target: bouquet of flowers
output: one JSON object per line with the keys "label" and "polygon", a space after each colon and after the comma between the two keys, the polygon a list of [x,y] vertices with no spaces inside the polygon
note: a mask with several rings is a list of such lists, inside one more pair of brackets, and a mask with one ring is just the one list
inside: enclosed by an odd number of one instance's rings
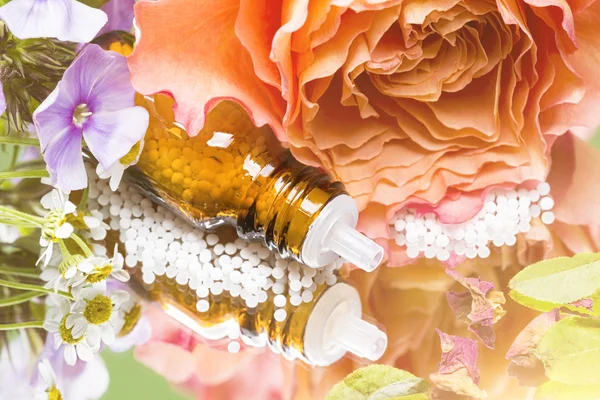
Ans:
{"label": "bouquet of flowers", "polygon": [[122,352],[133,348],[136,360],[163,376],[181,392],[202,399],[591,399],[600,399],[600,184],[600,154],[589,141],[600,122],[600,76],[595,70],[600,54],[600,1],[408,0],[78,0],[1,0],[0,19],[0,399],[100,399],[111,378],[100,355],[105,351]]}

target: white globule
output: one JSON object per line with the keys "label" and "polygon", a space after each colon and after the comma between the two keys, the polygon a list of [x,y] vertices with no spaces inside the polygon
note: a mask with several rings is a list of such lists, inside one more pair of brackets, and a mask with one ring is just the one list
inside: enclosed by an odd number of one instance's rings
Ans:
{"label": "white globule", "polygon": [[237,238],[234,242],[225,242],[217,234],[204,232],[192,226],[163,207],[155,205],[134,189],[122,182],[118,192],[112,192],[107,181],[99,180],[94,173],[90,173],[89,207],[99,211],[112,229],[118,231],[126,252],[126,266],[132,268],[141,264],[142,280],[147,284],[153,283],[156,276],[165,275],[181,285],[187,285],[196,292],[198,299],[196,307],[199,312],[207,312],[210,306],[210,295],[218,296],[225,292],[234,297],[240,297],[247,307],[254,308],[267,301],[274,301],[277,308],[275,315],[278,322],[287,319],[286,305],[298,306],[304,302],[311,302],[318,284],[334,285],[337,281],[337,271],[343,264],[341,259],[320,269],[314,269],[294,261],[286,260],[268,250],[263,244],[257,242],[249,243]]}
{"label": "white globule", "polygon": [[419,216],[415,209],[401,209],[389,222],[392,236],[398,246],[405,247],[407,256],[414,259],[422,255],[430,259],[436,258],[441,261],[448,261],[452,255],[469,258],[488,258],[491,254],[490,246],[512,246],[516,244],[518,234],[528,232],[531,228],[532,219],[539,218],[543,224],[552,224],[556,218],[552,210],[555,202],[550,195],[550,187],[547,182],[542,182],[533,190],[522,188],[511,190],[497,190],[487,195],[481,211],[470,220],[460,224],[445,224],[440,222],[435,214],[429,213]]}

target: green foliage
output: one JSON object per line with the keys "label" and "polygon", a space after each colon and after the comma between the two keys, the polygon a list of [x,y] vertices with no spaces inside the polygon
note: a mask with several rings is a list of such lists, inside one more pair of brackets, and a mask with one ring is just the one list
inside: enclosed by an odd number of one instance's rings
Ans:
{"label": "green foliage", "polygon": [[[510,295],[514,300],[523,305],[541,311],[549,311],[555,308],[565,307],[581,313],[598,315],[598,308],[596,300],[599,296],[600,284],[600,254],[583,253],[570,257],[562,257],[538,262],[526,268],[514,276],[508,285],[511,289]],[[581,306],[575,306],[571,304],[583,299],[591,299],[595,305],[591,311]]]}
{"label": "green foliage", "polygon": [[554,381],[548,381],[541,385],[537,388],[534,396],[534,400],[597,400],[600,392],[600,384],[592,385],[569,385]]}
{"label": "green foliage", "polygon": [[536,351],[536,356],[541,360],[545,367],[547,377],[553,381],[569,385],[591,385],[600,384],[600,335],[600,321],[591,318],[571,317],[562,320],[551,327],[541,340]]}
{"label": "green foliage", "polygon": [[357,370],[350,374],[345,379],[334,386],[327,396],[326,400],[359,400],[368,399],[372,400],[381,399],[416,400],[428,400],[429,385],[425,380],[416,377],[408,372],[384,365],[379,365],[375,364]]}

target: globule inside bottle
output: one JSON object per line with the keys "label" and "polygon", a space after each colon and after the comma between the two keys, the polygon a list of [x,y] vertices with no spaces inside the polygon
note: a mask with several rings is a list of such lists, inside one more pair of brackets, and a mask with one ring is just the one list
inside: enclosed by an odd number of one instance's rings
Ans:
{"label": "globule inside bottle", "polygon": [[232,102],[224,101],[208,114],[203,129],[195,135],[190,135],[174,122],[172,98],[157,95],[152,97],[138,96],[138,103],[150,112],[150,122],[140,160],[128,177],[129,183],[139,186],[158,201],[167,203],[190,219],[196,226],[207,229],[226,223],[236,225],[239,237],[249,240],[262,239],[271,250],[277,250],[283,257],[300,260],[303,242],[311,225],[322,209],[330,200],[344,192],[342,184],[332,182],[328,175],[316,168],[303,165],[296,161],[288,150],[283,148],[268,128],[256,128],[242,108]]}
{"label": "globule inside bottle", "polygon": [[[204,312],[198,311],[196,307],[197,297],[194,290],[185,285],[180,285],[165,276],[157,276],[155,281],[150,284],[144,283],[139,270],[132,273],[132,279],[144,295],[160,305],[165,311],[176,319],[203,336],[203,331],[233,321],[239,326],[239,331],[246,341],[258,347],[266,345],[273,351],[290,360],[300,359],[307,363],[312,364],[304,352],[304,335],[307,323],[315,304],[319,301],[319,297],[328,290],[329,286],[325,285],[320,285],[315,292],[315,298],[312,302],[293,307],[288,300],[286,307],[287,318],[283,321],[277,321],[274,316],[275,307],[272,298],[255,308],[248,308],[240,297],[233,297],[225,292],[217,296],[210,294],[207,299],[210,305],[208,310]],[[228,332],[225,328],[222,333],[218,339],[227,337]],[[184,319],[190,322],[185,323]]]}

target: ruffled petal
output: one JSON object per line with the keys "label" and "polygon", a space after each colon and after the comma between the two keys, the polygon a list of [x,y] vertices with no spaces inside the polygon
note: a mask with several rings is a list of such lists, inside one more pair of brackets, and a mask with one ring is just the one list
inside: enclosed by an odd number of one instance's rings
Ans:
{"label": "ruffled petal", "polygon": [[[283,138],[281,119],[283,106],[280,95],[257,78],[251,57],[235,34],[235,26],[239,5],[239,0],[225,0],[217,3],[208,1],[161,0],[156,1],[141,1],[135,5],[136,24],[140,33],[138,44],[129,59],[133,85],[138,92],[147,95],[160,92],[172,95],[176,101],[175,114],[177,121],[185,125],[188,131],[194,136],[202,128],[206,114],[222,99],[237,100],[249,113],[256,126],[268,124]],[[257,22],[257,26],[261,26],[263,21]]]}

